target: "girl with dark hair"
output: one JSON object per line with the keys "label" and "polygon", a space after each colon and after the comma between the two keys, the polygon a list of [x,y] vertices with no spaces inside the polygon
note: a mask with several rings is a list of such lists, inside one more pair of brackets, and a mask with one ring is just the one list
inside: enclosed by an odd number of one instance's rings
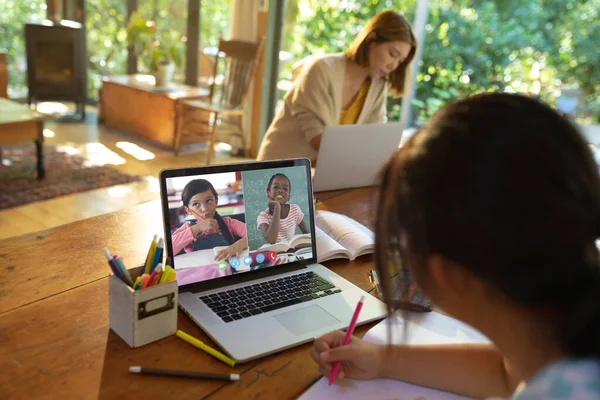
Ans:
{"label": "girl with dark hair", "polygon": [[218,195],[212,184],[204,179],[196,179],[187,183],[182,192],[182,200],[185,210],[197,220],[185,223],[172,234],[173,253],[177,255],[183,250],[189,252],[213,248],[219,246],[227,246],[227,248],[218,253],[215,259],[217,261],[234,257],[238,257],[247,246],[246,223],[227,217],[221,217],[216,210],[218,203]]}
{"label": "girl with dark hair", "polygon": [[261,232],[265,240],[271,244],[291,239],[295,234],[297,226],[303,234],[310,232],[303,221],[304,214],[298,205],[294,204],[286,204],[290,200],[291,190],[291,183],[288,177],[284,174],[280,173],[275,173],[270,179],[266,189],[268,204],[268,208],[259,213],[257,219],[257,227]]}
{"label": "girl with dark hair", "polygon": [[448,105],[438,112],[390,161],[384,173],[380,192],[376,233],[376,261],[387,303],[392,304],[390,278],[396,271],[391,266],[402,266],[407,278],[404,288],[414,282],[442,311],[480,330],[494,343],[487,345],[376,345],[353,338],[349,346],[340,346],[343,332],[332,332],[315,341],[311,354],[324,374],[328,374],[334,361],[343,360],[339,378],[367,379],[377,377],[396,379],[472,397],[510,396],[514,399],[600,399],[600,258],[595,242],[600,235],[600,182],[598,170],[588,145],[575,127],[551,108],[531,98],[508,94],[482,94]]}

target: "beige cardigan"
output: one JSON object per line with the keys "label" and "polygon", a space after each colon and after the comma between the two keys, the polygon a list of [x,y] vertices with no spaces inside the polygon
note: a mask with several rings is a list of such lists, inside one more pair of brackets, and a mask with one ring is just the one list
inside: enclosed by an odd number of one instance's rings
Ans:
{"label": "beige cardigan", "polygon": [[[257,159],[265,160],[306,157],[314,161],[317,157],[317,153],[310,145],[310,141],[317,136],[322,134],[325,126],[338,125],[342,106],[342,95],[346,65],[347,61],[344,53],[322,56],[304,68],[294,84],[283,100],[283,104],[269,128],[261,144]],[[362,109],[356,124],[379,123],[385,121],[386,109],[385,102],[387,90],[387,82],[383,79],[374,79],[371,83]]]}

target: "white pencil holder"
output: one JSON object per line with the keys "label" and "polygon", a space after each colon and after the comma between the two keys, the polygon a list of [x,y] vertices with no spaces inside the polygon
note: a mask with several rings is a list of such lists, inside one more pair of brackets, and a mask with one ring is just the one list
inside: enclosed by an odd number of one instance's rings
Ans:
{"label": "white pencil holder", "polygon": [[[178,284],[176,280],[156,285],[136,291],[111,273],[109,277],[109,318],[110,328],[131,347],[135,348],[175,334],[177,329]],[[133,280],[141,273],[143,267],[129,270]]]}

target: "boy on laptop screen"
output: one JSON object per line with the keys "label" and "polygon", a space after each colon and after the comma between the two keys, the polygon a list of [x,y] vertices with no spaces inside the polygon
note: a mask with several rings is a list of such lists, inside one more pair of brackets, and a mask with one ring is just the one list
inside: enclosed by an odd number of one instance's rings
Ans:
{"label": "boy on laptop screen", "polygon": [[312,240],[309,229],[308,214],[309,200],[305,168],[301,166],[289,167],[166,178],[166,186],[169,206],[168,218],[174,266],[177,271],[177,276],[180,286],[193,283],[312,258]]}

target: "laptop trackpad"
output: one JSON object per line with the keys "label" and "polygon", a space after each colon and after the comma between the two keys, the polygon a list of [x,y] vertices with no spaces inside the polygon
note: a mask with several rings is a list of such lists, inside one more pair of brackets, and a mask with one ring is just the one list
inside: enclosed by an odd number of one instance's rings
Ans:
{"label": "laptop trackpad", "polygon": [[296,335],[300,335],[308,333],[312,331],[320,330],[330,325],[333,325],[340,322],[340,321],[316,304],[315,305],[292,311],[274,316],[275,319],[291,332]]}

